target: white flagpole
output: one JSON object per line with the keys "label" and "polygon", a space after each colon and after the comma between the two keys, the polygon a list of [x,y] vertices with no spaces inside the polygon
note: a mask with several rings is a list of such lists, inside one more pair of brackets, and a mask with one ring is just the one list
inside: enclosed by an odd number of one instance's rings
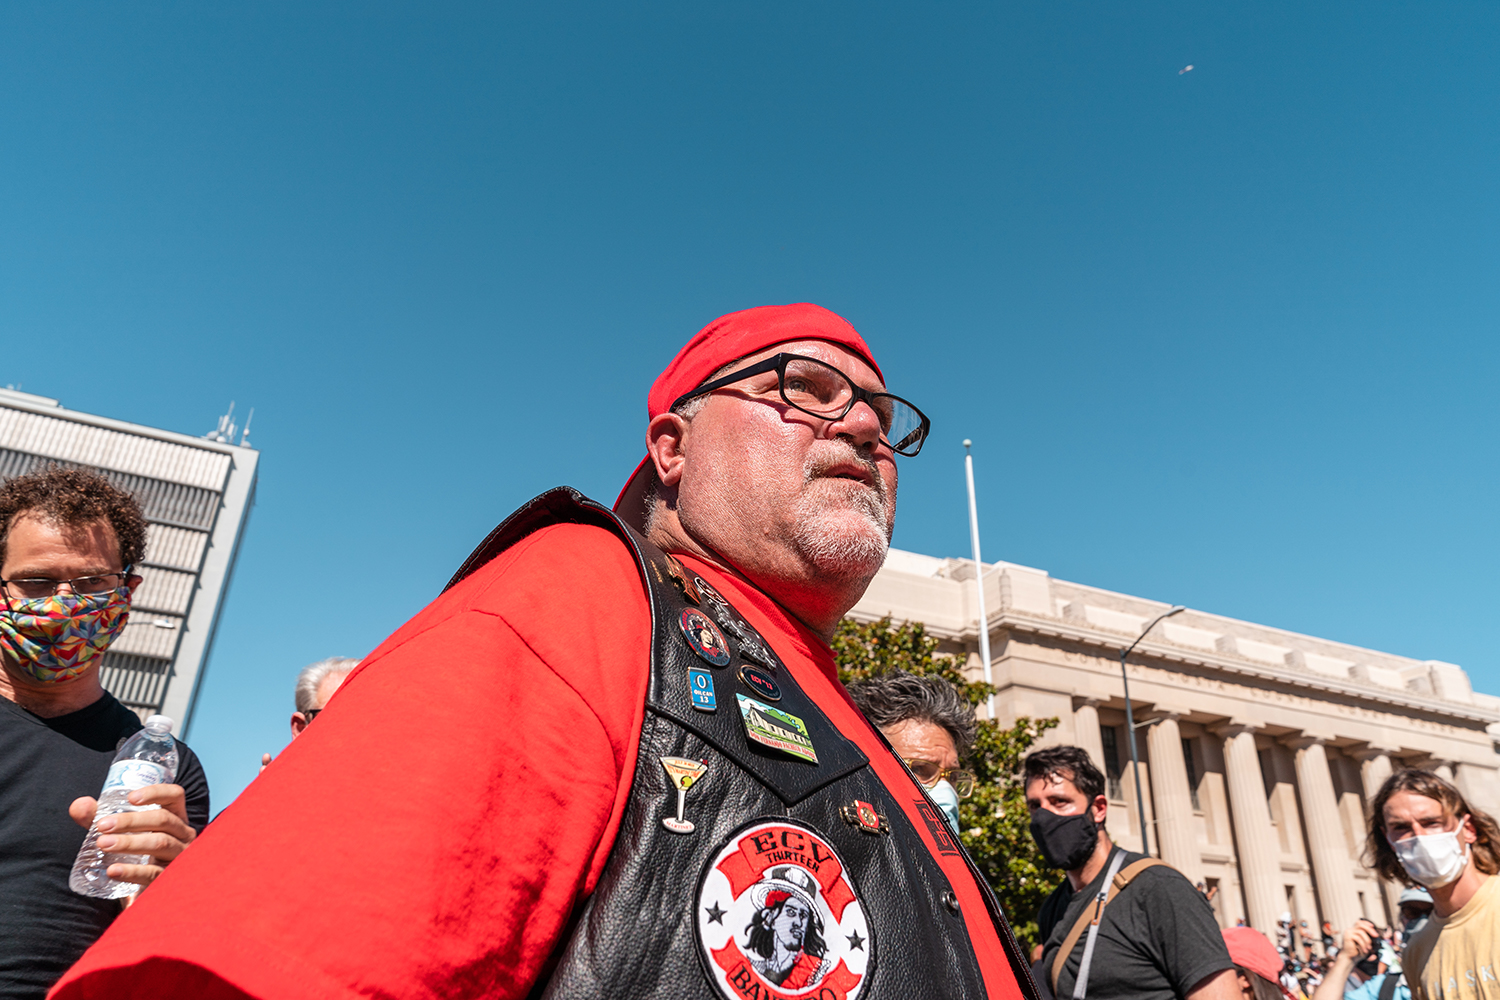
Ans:
{"label": "white flagpole", "polygon": [[[985,683],[992,685],[993,681],[989,639],[988,621],[984,597],[983,568],[981,553],[971,448],[972,440],[966,439],[962,442],[966,450],[965,457],[972,554],[976,569],[975,578],[977,597],[979,643]],[[987,701],[989,719],[995,719],[994,693],[992,689]]]}

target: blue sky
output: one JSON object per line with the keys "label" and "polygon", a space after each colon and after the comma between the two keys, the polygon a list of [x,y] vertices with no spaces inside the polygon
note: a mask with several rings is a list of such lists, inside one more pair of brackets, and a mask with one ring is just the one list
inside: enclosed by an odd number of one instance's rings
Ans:
{"label": "blue sky", "polygon": [[[517,503],[559,482],[609,500],[642,452],[645,388],[685,338],[719,313],[767,302],[817,301],[850,317],[876,350],[892,386],[934,417],[933,442],[903,467],[897,546],[938,555],[967,554],[961,439],[974,438],[986,555],[1045,568],[1056,576],[1400,653],[1462,663],[1482,689],[1500,692],[1500,659],[1493,649],[1496,341],[1500,8],[1490,4],[1359,5],[686,3],[513,5],[315,3],[86,5],[7,3],[0,26],[0,379],[93,413],[191,433],[207,432],[231,399],[256,411],[251,439],[263,452],[260,490],[192,734],[222,806],[252,777],[259,751],[281,749],[296,670],[322,656],[363,654],[431,598],[476,541]],[[413,698],[460,698],[437,677],[414,678]]]}

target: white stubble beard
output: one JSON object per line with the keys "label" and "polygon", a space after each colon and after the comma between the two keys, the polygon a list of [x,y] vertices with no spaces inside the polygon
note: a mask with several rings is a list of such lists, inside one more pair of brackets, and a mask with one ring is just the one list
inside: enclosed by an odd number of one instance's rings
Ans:
{"label": "white stubble beard", "polygon": [[792,540],[801,556],[824,574],[842,579],[855,580],[872,578],[885,561],[893,528],[886,497],[888,486],[873,462],[849,455],[873,472],[873,486],[856,489],[849,505],[832,506],[817,501],[808,491],[823,469],[837,463],[835,459],[809,457],[804,467],[804,485],[793,525]]}

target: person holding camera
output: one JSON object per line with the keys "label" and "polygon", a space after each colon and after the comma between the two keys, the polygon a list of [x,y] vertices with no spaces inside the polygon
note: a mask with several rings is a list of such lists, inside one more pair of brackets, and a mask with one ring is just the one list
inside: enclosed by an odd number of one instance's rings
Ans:
{"label": "person holding camera", "polygon": [[[1399,971],[1379,971],[1383,948],[1378,929],[1370,920],[1360,919],[1344,933],[1343,942],[1326,974],[1312,996],[1312,1000],[1411,1000],[1411,991]],[[1352,976],[1359,976],[1358,985],[1350,989],[1347,985]]]}

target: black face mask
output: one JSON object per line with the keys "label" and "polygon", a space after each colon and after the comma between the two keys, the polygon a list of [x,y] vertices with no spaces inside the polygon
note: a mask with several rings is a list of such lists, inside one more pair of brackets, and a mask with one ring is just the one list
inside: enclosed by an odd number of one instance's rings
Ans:
{"label": "black face mask", "polygon": [[1033,812],[1029,828],[1044,857],[1051,866],[1065,870],[1075,870],[1083,865],[1096,848],[1098,837],[1098,825],[1089,811],[1080,814],[1066,816],[1053,813],[1043,807]]}

